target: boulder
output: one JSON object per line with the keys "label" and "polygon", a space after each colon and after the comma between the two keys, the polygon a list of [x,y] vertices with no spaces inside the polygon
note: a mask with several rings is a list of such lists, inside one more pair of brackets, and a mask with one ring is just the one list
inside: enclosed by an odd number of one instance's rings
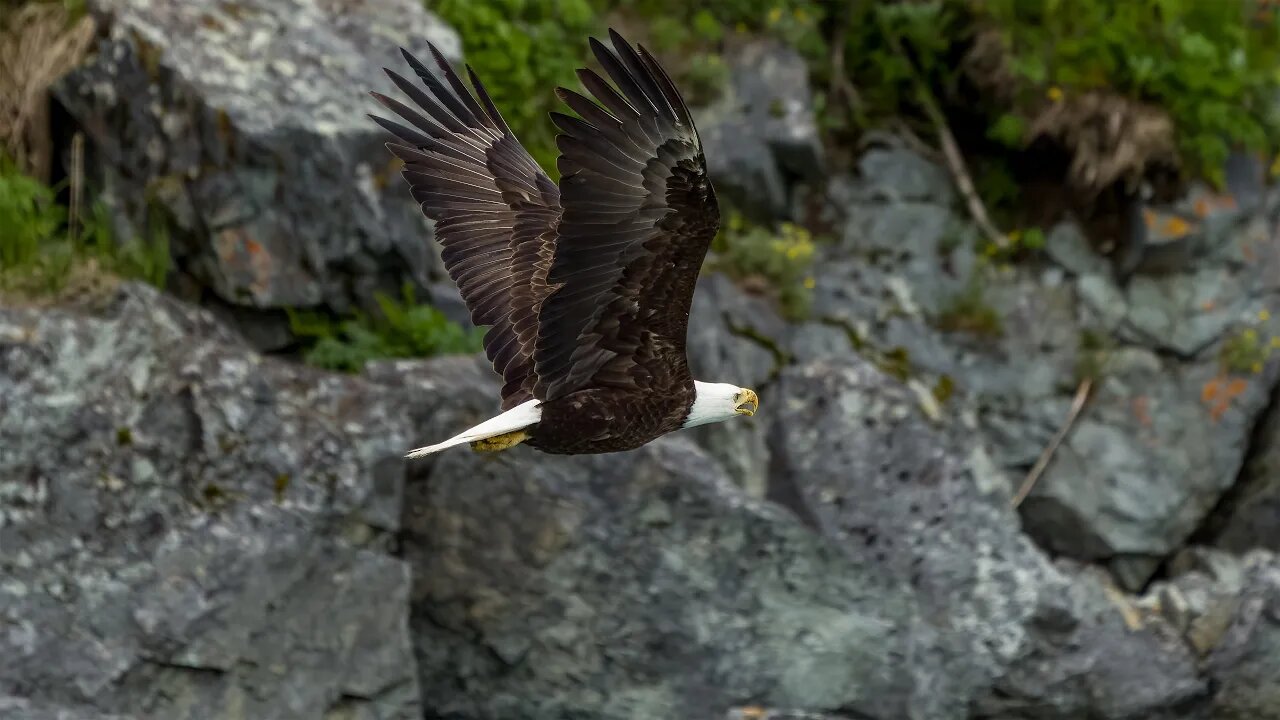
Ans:
{"label": "boulder", "polygon": [[171,718],[422,717],[408,626],[409,570],[384,550],[388,538],[398,527],[403,478],[401,454],[409,439],[396,397],[360,379],[328,375],[300,366],[260,358],[206,312],[174,301],[145,286],[125,285],[97,316],[60,310],[0,309],[0,598],[0,696],[19,696],[27,717],[104,717],[115,714]]}
{"label": "boulder", "polygon": [[1181,633],[1187,645],[1195,651],[1215,691],[1208,716],[1217,720],[1275,720],[1280,717],[1280,665],[1274,661],[1280,651],[1280,559],[1268,551],[1253,551],[1240,556],[1209,548],[1194,547],[1180,553],[1170,564],[1172,578],[1154,584],[1137,603],[1146,612],[1162,616]]}
{"label": "boulder", "polygon": [[[771,387],[777,373],[787,360],[782,349],[790,330],[769,299],[749,294],[724,275],[711,272],[700,277],[690,314],[687,349],[691,370],[696,378],[710,382],[727,382],[754,389],[766,405],[773,401]],[[703,426],[690,430],[689,435],[718,461],[739,486],[754,497],[763,498],[769,472],[768,427],[770,413],[767,408],[754,417]]]}
{"label": "boulder", "polygon": [[1224,549],[1241,554],[1255,548],[1264,548],[1280,554],[1280,401],[1274,396],[1265,418],[1254,432],[1251,454],[1237,481],[1203,529],[1207,540]]}
{"label": "boulder", "polygon": [[731,74],[723,95],[709,107],[695,113],[708,164],[708,169],[718,192],[745,213],[762,222],[792,217],[792,191],[799,182],[816,180],[821,174],[824,157],[805,60],[796,50],[772,40],[750,40],[728,50],[725,59]]}
{"label": "boulder", "polygon": [[1280,236],[1275,235],[1275,207],[1220,219],[1204,227],[1214,251],[1186,273],[1135,276],[1126,288],[1116,286],[1105,263],[1069,224],[1049,232],[1048,260],[1009,266],[981,257],[975,232],[954,210],[939,173],[930,174],[901,147],[874,148],[863,159],[861,176],[831,184],[832,220],[844,232],[817,263],[814,320],[844,330],[852,341],[842,350],[835,334],[805,335],[808,358],[853,351],[873,358],[926,389],[948,387],[940,412],[956,417],[971,413],[996,462],[1012,479],[1024,477],[1062,425],[1080,382],[1093,378],[1091,398],[1021,510],[1027,529],[1043,547],[1071,558],[1108,563],[1126,588],[1140,589],[1165,557],[1179,549],[1197,530],[1232,485],[1249,451],[1251,434],[1280,379],[1280,357],[1265,350],[1280,328],[1272,309],[1280,309]]}
{"label": "boulder", "polygon": [[425,54],[428,40],[453,60],[461,58],[459,37],[415,0],[378,0],[356,3],[273,0],[167,2],[159,0],[89,0],[88,7],[107,29],[90,62],[60,82],[55,95],[91,141],[90,174],[125,237],[166,232],[189,295],[218,308],[262,348],[278,348],[291,340],[283,308],[315,308],[344,312],[354,307],[371,308],[375,292],[398,293],[404,281],[423,287],[432,260],[430,232],[384,146],[388,136],[366,116],[378,108],[366,91],[390,87],[382,67],[405,67],[397,48]]}
{"label": "boulder", "polygon": [[924,616],[961,645],[947,661],[946,687],[967,687],[972,694],[973,718],[1175,717],[1208,694],[1190,654],[1163,624],[1127,625],[1121,596],[1096,576],[1052,564],[1019,529],[1018,515],[1009,506],[1008,483],[974,439],[974,428],[960,421],[937,425],[919,409],[916,394],[866,363],[831,360],[801,366],[784,372],[772,446],[777,473],[771,478],[770,495],[808,520],[859,566],[887,574],[910,589]]}
{"label": "boulder", "polygon": [[1220,643],[1214,649],[1207,662],[1208,674],[1217,685],[1213,717],[1218,720],[1277,720],[1280,716],[1280,664],[1275,661],[1280,655],[1280,560],[1272,557],[1246,568],[1244,586],[1236,604],[1235,611]]}
{"label": "boulder", "polygon": [[[413,632],[428,715],[462,718],[511,717],[551,718],[720,717],[757,701],[777,707],[814,707],[874,718],[962,717],[966,695],[936,681],[947,676],[935,660],[949,641],[917,615],[908,594],[871,568],[860,568],[781,509],[746,496],[714,461],[682,435],[675,434],[624,455],[553,457],[521,447],[496,455],[444,453],[414,466],[407,488],[402,538],[403,557],[415,568]],[[397,389],[418,410],[412,420],[425,437],[443,437],[489,413],[496,386],[481,364],[463,358],[423,366],[391,365],[373,369],[374,379]],[[430,407],[435,388],[452,387],[448,406]]]}

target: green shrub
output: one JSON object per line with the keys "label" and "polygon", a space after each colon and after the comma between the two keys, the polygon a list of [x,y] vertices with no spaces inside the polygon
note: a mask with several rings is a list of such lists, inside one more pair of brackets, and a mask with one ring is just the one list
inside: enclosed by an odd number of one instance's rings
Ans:
{"label": "green shrub", "polygon": [[57,203],[57,189],[47,187],[17,170],[12,163],[0,157],[0,290],[29,297],[52,296],[62,290],[77,268],[90,267],[96,272],[147,282],[163,288],[170,268],[169,241],[163,225],[155,217],[149,238],[120,242],[113,236],[106,210],[99,204],[92,205],[90,216],[78,219],[78,227],[73,236],[67,209]]}
{"label": "green shrub", "polygon": [[1258,151],[1274,150],[1280,131],[1275,97],[1280,86],[1280,21],[1250,15],[1250,3],[1225,0],[1146,0],[1127,2],[1104,0],[983,0],[980,13],[999,26],[1011,54],[1013,71],[1028,83],[1029,100],[1040,98],[1047,87],[1069,92],[1105,87],[1160,105],[1168,111],[1176,124],[1181,151],[1192,169],[1217,180],[1231,145],[1238,143]]}
{"label": "green shrub", "polygon": [[776,231],[747,223],[739,213],[731,212],[712,246],[713,254],[707,264],[709,269],[721,271],[739,280],[761,282],[766,290],[776,295],[784,315],[793,319],[804,318],[808,313],[815,281],[812,275],[815,246],[813,238],[809,231],[794,224],[784,223]]}
{"label": "green shrub", "polygon": [[39,259],[45,244],[63,228],[66,221],[66,211],[56,203],[54,191],[20,172],[10,163],[0,158],[0,269],[7,270],[33,264]]}
{"label": "green shrub", "polygon": [[615,26],[632,41],[642,43],[661,58],[665,68],[674,76],[688,102],[696,106],[717,96],[728,78],[727,67],[718,51],[725,34],[734,31],[761,31],[776,35],[801,48],[821,42],[818,24],[824,15],[824,4],[818,0],[777,0],[764,4],[750,0],[716,0],[704,3],[689,3],[682,0],[435,0],[427,5],[460,32],[466,61],[473,67],[512,129],[532,155],[554,177],[557,152],[554,140],[556,130],[547,117],[547,112],[565,110],[553,93],[557,85],[577,89],[576,68],[595,66],[587,42],[588,35],[603,39],[606,27]]}
{"label": "green shrub", "polygon": [[1219,354],[1220,366],[1226,371],[1242,374],[1249,373],[1260,373],[1276,348],[1280,346],[1280,337],[1265,337],[1259,332],[1257,327],[1251,326],[1239,330],[1228,336],[1224,341]]}
{"label": "green shrub", "polygon": [[[955,99],[960,83],[960,53],[979,31],[994,28],[1005,48],[1016,85],[1011,107],[985,98],[985,109],[965,100],[967,110],[987,113],[987,137],[1012,148],[1020,147],[1027,119],[1044,100],[1096,89],[1105,89],[1164,108],[1175,122],[1181,154],[1191,172],[1220,182],[1222,164],[1233,144],[1271,153],[1280,141],[1280,117],[1275,99],[1280,86],[1280,14],[1250,15],[1251,4],[1237,0],[948,0],[925,0],[918,2],[857,3],[847,7],[844,25],[846,71],[858,93],[858,102],[850,109],[853,125],[867,128],[917,105],[915,81],[920,78],[936,97]],[[814,73],[824,77],[829,69],[819,64]],[[895,52],[894,39],[906,52]]]}
{"label": "green shrub", "polygon": [[359,312],[349,318],[338,320],[316,313],[289,313],[290,323],[294,334],[307,340],[310,346],[303,352],[306,363],[327,369],[348,372],[359,372],[367,362],[378,359],[422,357],[479,352],[484,331],[479,329],[466,329],[448,319],[437,308],[416,303],[411,286],[405,285],[401,301],[381,294],[377,296],[380,313],[374,317]]}
{"label": "green shrub", "polygon": [[555,86],[578,87],[574,70],[584,66],[589,53],[586,38],[601,32],[595,10],[589,0],[439,0],[429,3],[430,9],[452,25],[461,35],[466,62],[472,66],[511,128],[531,154],[554,178],[557,152],[554,140],[556,131],[546,114],[553,110],[563,111],[563,105],[554,94]]}

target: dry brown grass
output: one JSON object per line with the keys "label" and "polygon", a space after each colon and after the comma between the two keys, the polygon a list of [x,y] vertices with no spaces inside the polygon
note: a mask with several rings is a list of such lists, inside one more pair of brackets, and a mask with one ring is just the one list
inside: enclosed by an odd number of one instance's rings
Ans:
{"label": "dry brown grass", "polygon": [[1173,122],[1164,110],[1113,93],[1091,92],[1047,104],[1031,123],[1029,137],[1050,139],[1066,149],[1072,159],[1067,180],[1076,190],[1092,196],[1117,183],[1133,186],[1153,167],[1177,167],[1179,163]]}
{"label": "dry brown grass", "polygon": [[31,274],[0,274],[0,307],[17,308],[42,308],[53,307],[72,308],[91,311],[101,308],[112,298],[122,282],[121,278],[102,266],[96,258],[72,258],[63,276],[55,287],[50,286],[47,278]]}
{"label": "dry brown grass", "polygon": [[74,21],[60,2],[28,2],[12,10],[0,10],[0,148],[18,163],[23,171],[36,178],[48,182],[52,151],[49,133],[49,87],[64,74],[78,65],[89,49],[96,31],[94,20],[87,15]]}

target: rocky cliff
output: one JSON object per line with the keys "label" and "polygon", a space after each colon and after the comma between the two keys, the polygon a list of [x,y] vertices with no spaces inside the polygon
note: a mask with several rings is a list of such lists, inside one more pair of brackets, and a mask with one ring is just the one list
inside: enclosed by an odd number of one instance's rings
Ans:
{"label": "rocky cliff", "polygon": [[[498,381],[479,356],[376,362],[358,376],[330,374],[266,353],[289,342],[286,307],[361,307],[376,289],[439,282],[428,227],[391,171],[363,95],[399,47],[433,41],[458,57],[456,34],[412,0],[163,3],[151,0],[90,0],[103,28],[96,55],[56,89],[63,109],[91,139],[91,164],[121,225],[160,209],[178,232],[176,293],[129,283],[63,307],[0,307],[0,719],[597,718],[962,720],[1280,718],[1279,361],[1266,349],[1280,330],[1280,195],[1210,217],[1196,232],[1205,252],[1184,272],[1138,275],[1122,286],[1071,223],[1055,228],[1041,257],[1011,265],[984,257],[945,170],[893,141],[865,150],[854,173],[828,176],[794,55],[764,43],[734,57],[733,91],[704,117],[717,185],[774,218],[816,215],[832,236],[818,245],[808,318],[785,320],[768,297],[715,272],[703,277],[693,312],[689,352],[699,377],[759,387],[763,404],[756,418],[672,435],[623,456],[548,457],[523,447],[489,457],[458,450],[406,465],[401,453],[493,414]],[[1024,503],[1013,508],[1016,489],[1049,445],[1057,447]],[[1087,402],[1058,442],[1079,385],[1087,380]]]}

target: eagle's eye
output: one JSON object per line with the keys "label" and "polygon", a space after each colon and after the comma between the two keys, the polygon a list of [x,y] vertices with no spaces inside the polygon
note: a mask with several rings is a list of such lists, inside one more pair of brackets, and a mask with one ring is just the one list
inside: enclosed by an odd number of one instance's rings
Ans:
{"label": "eagle's eye", "polygon": [[735,409],[735,413],[749,416],[753,416],[759,406],[759,402],[757,394],[752,389],[743,389],[734,397]]}

